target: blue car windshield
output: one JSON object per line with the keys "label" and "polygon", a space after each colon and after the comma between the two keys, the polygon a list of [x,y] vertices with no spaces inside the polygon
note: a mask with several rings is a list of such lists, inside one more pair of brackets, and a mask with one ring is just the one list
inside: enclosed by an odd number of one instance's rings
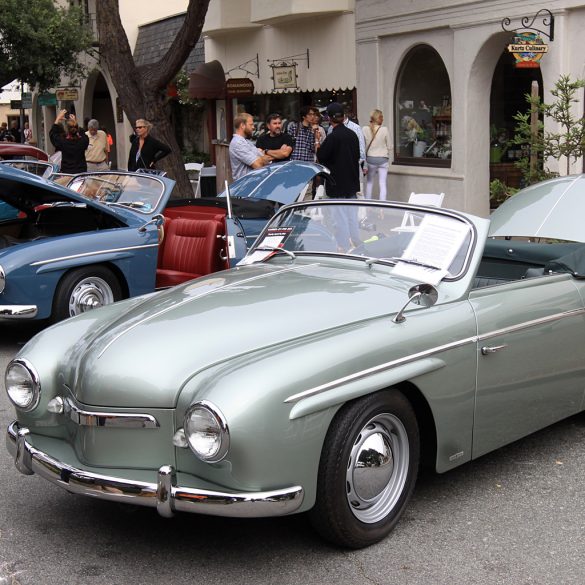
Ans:
{"label": "blue car windshield", "polygon": [[157,208],[165,189],[164,184],[154,176],[116,173],[106,173],[83,175],[74,178],[67,186],[84,197],[104,203],[131,208],[139,212],[147,214]]}
{"label": "blue car windshield", "polygon": [[465,270],[474,238],[472,224],[462,217],[442,210],[383,204],[363,200],[341,201],[328,200],[293,205],[283,208],[268,224],[242,263],[248,264],[281,255],[326,254],[347,256],[373,263],[394,265],[394,272],[422,279],[424,275],[415,273],[426,270],[441,278],[457,278]]}

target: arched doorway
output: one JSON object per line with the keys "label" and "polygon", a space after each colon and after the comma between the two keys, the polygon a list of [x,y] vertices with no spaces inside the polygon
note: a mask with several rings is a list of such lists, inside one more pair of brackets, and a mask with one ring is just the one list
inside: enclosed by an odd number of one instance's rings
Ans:
{"label": "arched doorway", "polygon": [[112,168],[117,168],[117,152],[116,147],[117,143],[116,130],[116,125],[110,92],[103,74],[98,73],[95,82],[91,104],[88,114],[88,118],[94,118],[98,120],[101,129],[105,129],[113,138],[114,143],[111,149],[110,158]]}
{"label": "arched doorway", "polygon": [[519,112],[526,112],[530,107],[525,95],[531,94],[531,86],[533,81],[537,81],[541,100],[543,95],[543,81],[541,68],[516,68],[514,56],[505,48],[496,66],[492,80],[490,100],[490,181],[498,179],[510,187],[518,188],[523,186],[521,173],[515,163],[526,155],[526,148],[508,143],[514,137],[516,122],[513,116]]}

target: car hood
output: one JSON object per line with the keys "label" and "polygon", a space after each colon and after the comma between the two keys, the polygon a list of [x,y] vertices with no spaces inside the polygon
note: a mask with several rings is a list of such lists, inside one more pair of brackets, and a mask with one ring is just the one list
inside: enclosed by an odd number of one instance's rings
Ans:
{"label": "car hood", "polygon": [[[272,164],[251,172],[232,183],[229,188],[230,197],[235,198],[263,199],[282,204],[288,204],[296,201],[302,191],[313,178],[320,174],[329,175],[328,169],[320,164],[298,161],[288,161],[290,162]],[[226,197],[225,190],[218,197]]]}
{"label": "car hood", "polygon": [[491,216],[490,237],[501,236],[538,237],[566,240],[585,243],[585,231],[582,225],[582,218],[585,211],[585,175],[562,177],[536,184],[522,190],[504,202]]}
{"label": "car hood", "polygon": [[[82,404],[109,407],[149,407],[170,408],[176,404],[182,385],[198,372],[237,356],[270,350],[287,341],[303,339],[398,311],[408,299],[407,290],[413,284],[389,277],[388,271],[370,271],[361,262],[352,262],[352,269],[301,262],[290,265],[255,265],[217,273],[154,295],[120,315],[111,312],[68,351],[61,369],[65,383]],[[97,319],[100,313],[98,309],[90,314]]]}

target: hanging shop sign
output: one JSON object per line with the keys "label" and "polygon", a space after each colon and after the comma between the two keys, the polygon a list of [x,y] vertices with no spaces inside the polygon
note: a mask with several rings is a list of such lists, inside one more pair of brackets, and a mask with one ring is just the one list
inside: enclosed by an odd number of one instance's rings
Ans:
{"label": "hanging shop sign", "polygon": [[254,84],[252,80],[247,78],[231,78],[226,81],[226,94],[228,98],[241,97],[246,97],[254,95]]}
{"label": "hanging shop sign", "polygon": [[73,88],[67,88],[61,89],[56,90],[56,99],[60,101],[75,101],[79,99],[79,93],[77,89]]}
{"label": "hanging shop sign", "polygon": [[539,68],[541,59],[548,50],[548,45],[544,43],[541,36],[536,33],[530,32],[523,32],[517,34],[514,38],[512,43],[508,45],[508,51],[512,53],[515,59],[515,64],[516,68]]}
{"label": "hanging shop sign", "polygon": [[21,96],[22,106],[23,109],[32,109],[33,105],[33,99],[32,92],[22,92]]}
{"label": "hanging shop sign", "polygon": [[274,89],[287,89],[292,88],[296,89],[298,87],[297,80],[297,76],[296,63],[291,65],[272,65]]}
{"label": "hanging shop sign", "polygon": [[56,106],[57,102],[56,94],[47,92],[46,93],[42,93],[38,95],[38,106]]}

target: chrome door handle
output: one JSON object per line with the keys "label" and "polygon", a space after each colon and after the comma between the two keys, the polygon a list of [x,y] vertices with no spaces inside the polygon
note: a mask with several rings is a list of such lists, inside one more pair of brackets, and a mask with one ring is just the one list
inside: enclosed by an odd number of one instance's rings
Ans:
{"label": "chrome door handle", "polygon": [[482,346],[481,351],[482,355],[487,355],[499,351],[508,347],[507,343],[502,345],[494,346]]}

